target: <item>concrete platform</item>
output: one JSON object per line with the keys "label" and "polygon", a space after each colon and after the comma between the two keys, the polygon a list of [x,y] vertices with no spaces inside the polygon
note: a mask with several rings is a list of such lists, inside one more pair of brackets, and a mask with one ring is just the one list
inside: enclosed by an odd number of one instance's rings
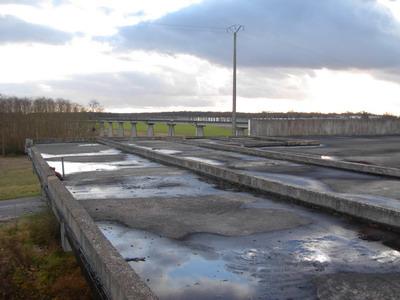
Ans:
{"label": "concrete platform", "polygon": [[[133,154],[129,154],[101,145],[82,146],[82,144],[54,145],[37,145],[41,152],[52,156],[47,156],[48,163],[60,170],[60,157],[65,157],[66,178],[63,183],[96,221],[100,229],[141,278],[160,299],[316,299],[334,283],[340,287],[344,281],[341,276],[352,271],[354,283],[350,292],[363,291],[365,299],[376,295],[376,291],[363,289],[362,282],[372,285],[378,276],[399,276],[400,252],[400,238],[398,234],[369,226],[341,216],[336,216],[264,194],[255,193],[251,194],[240,187],[202,176],[181,168],[154,162]],[[249,174],[259,172],[283,182],[315,188],[316,191],[326,191],[342,194],[354,194],[354,187],[341,185],[341,176],[354,185],[366,179],[370,185],[376,181],[376,190],[370,188],[366,194],[374,198],[384,197],[379,184],[383,182],[383,187],[390,187],[389,182],[365,174],[360,177],[341,173],[330,173],[325,170],[311,169],[289,162],[271,160],[230,152],[216,151],[194,146],[165,141],[126,141],[158,153],[223,167]],[[394,299],[400,290],[395,280],[386,282],[388,299]],[[385,192],[397,197],[395,186]],[[347,295],[349,289],[343,289],[343,295]],[[335,295],[328,292],[322,295]]]}

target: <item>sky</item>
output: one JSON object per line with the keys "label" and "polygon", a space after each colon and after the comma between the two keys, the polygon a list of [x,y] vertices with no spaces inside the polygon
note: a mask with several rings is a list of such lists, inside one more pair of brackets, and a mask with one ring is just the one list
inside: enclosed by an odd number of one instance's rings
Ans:
{"label": "sky", "polygon": [[121,0],[0,0],[0,94],[33,97],[41,96],[67,99],[85,105],[92,100],[98,100],[109,112],[169,111],[180,110],[231,111],[232,93],[232,61],[233,35],[225,29],[234,24],[242,24],[245,30],[238,32],[238,63],[237,110],[243,112],[279,111],[348,112],[368,111],[374,113],[400,115],[400,0],[137,0],[133,1]]}

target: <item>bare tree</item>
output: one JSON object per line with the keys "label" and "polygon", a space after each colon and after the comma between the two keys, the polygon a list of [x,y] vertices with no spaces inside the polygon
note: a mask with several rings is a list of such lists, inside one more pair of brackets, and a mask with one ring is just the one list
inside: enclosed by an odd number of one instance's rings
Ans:
{"label": "bare tree", "polygon": [[89,112],[102,112],[104,109],[101,105],[97,100],[91,100],[88,105],[89,107]]}

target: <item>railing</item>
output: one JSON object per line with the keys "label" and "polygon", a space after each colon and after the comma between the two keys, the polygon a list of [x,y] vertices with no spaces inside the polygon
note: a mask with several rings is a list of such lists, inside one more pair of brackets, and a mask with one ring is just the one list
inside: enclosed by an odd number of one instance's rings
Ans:
{"label": "railing", "polygon": [[[204,127],[208,124],[222,125],[231,124],[231,118],[219,117],[192,117],[190,118],[175,118],[177,119],[159,118],[146,119],[134,118],[129,119],[123,118],[104,118],[97,120],[93,120],[90,122],[96,122],[100,124],[99,137],[124,137],[125,135],[124,123],[128,121],[131,125],[130,137],[138,137],[137,124],[139,122],[144,122],[147,126],[146,133],[148,137],[154,137],[154,125],[157,123],[165,123],[168,127],[168,136],[175,136],[175,126],[179,123],[192,124],[196,130],[195,137],[204,137]],[[248,126],[248,119],[240,119],[237,121],[236,134],[238,136],[243,136]],[[117,123],[116,135],[114,133],[114,123]],[[104,125],[108,122],[108,128]]]}

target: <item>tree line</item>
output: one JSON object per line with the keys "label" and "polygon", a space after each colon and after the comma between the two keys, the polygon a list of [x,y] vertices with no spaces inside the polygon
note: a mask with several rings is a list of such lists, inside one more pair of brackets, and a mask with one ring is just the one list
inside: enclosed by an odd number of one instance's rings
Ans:
{"label": "tree line", "polygon": [[92,137],[96,134],[95,129],[96,123],[89,119],[90,113],[102,111],[102,107],[98,102],[94,100],[89,103],[88,107],[63,99],[44,98],[44,97],[34,99],[0,95],[0,155],[4,155],[14,153],[22,153],[24,149],[25,139],[32,138],[36,140],[45,139],[75,139]]}
{"label": "tree line", "polygon": [[35,98],[18,97],[14,96],[8,96],[0,94],[0,113],[20,113],[24,114],[35,113],[70,113],[93,112],[99,112],[104,111],[98,101],[94,100],[90,101],[87,107],[77,103],[64,99],[60,98],[56,99],[43,97]]}

